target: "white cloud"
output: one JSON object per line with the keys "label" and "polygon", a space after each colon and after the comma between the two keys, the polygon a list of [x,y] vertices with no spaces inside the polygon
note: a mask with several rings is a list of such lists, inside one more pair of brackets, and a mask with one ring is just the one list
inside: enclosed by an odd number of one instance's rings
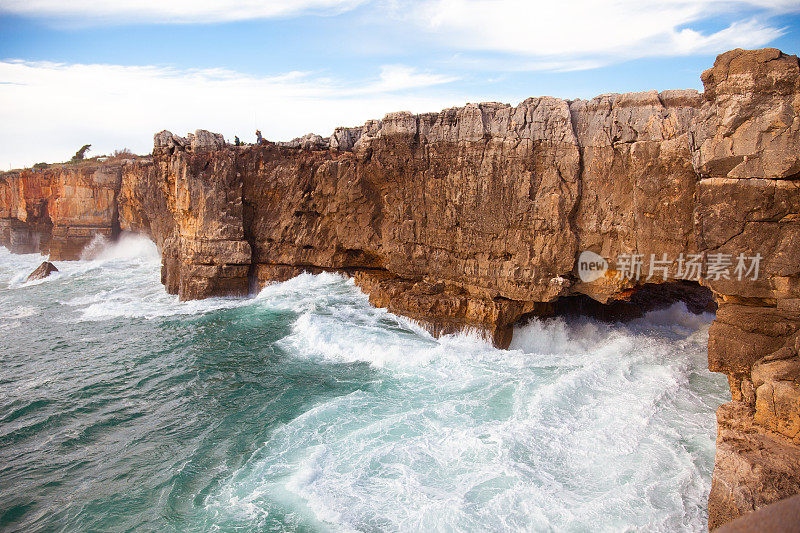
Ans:
{"label": "white cloud", "polygon": [[226,22],[242,20],[288,16],[311,12],[334,13],[351,9],[366,0],[65,0],[0,0],[0,11],[29,16],[78,19],[88,22],[94,21],[129,22],[184,23]]}
{"label": "white cloud", "polygon": [[756,20],[737,21],[724,29],[709,35],[704,34],[688,28],[671,33],[669,43],[676,54],[685,55],[701,52],[714,52],[736,48],[753,48],[763,46],[780,36],[784,32],[780,29],[767,26]]}
{"label": "white cloud", "polygon": [[[798,0],[558,0],[388,0],[4,0],[0,0],[0,11],[83,24],[116,24],[129,22],[188,23],[222,22],[315,14],[339,14],[362,6],[361,15],[340,21],[376,37],[375,46],[401,53],[410,33],[416,43],[438,51],[500,54],[497,64],[518,64],[503,70],[583,70],[635,58],[713,53],[739,46],[753,48],[763,46],[785,33],[778,15],[800,11]],[[403,77],[402,72],[387,71],[386,76]],[[727,21],[725,28],[718,28],[721,20]],[[700,29],[714,24],[715,30]]]}
{"label": "white cloud", "polygon": [[459,78],[430,73],[424,73],[418,72],[415,68],[402,65],[383,65],[380,71],[379,80],[354,91],[356,93],[392,92],[396,91],[426,87],[453,82]]}
{"label": "white cloud", "polygon": [[432,86],[448,83],[453,78],[422,72],[400,65],[384,66],[377,78],[359,83],[343,83],[302,72],[293,72],[274,77],[253,77],[222,69],[186,71],[152,66],[135,66],[60,64],[44,62],[0,61],[0,124],[0,168],[27,166],[40,161],[62,161],[69,158],[82,144],[92,143],[92,154],[109,153],[118,148],[127,147],[140,154],[152,151],[152,134],[165,128],[181,134],[200,128],[220,132],[230,139],[237,134],[244,140],[252,140],[256,127],[269,139],[285,140],[313,131],[327,136],[339,125],[358,125],[371,118],[380,118],[387,112],[405,109],[417,112],[434,111],[453,105],[463,105],[465,98],[452,92],[432,90]]}
{"label": "white cloud", "polygon": [[[464,50],[497,52],[537,58],[581,58],[591,66],[590,58],[596,58],[594,65],[630,58],[711,53],[739,46],[761,47],[783,34],[783,29],[768,22],[769,16],[790,11],[800,11],[800,3],[788,0],[615,0],[602,2],[595,0],[561,0],[557,2],[522,0],[426,0],[396,5],[395,13],[405,13],[409,20],[436,37],[443,46]],[[690,26],[724,15],[729,17],[749,11],[750,15],[734,22],[722,30],[704,33]],[[542,61],[531,64],[535,70],[541,65],[546,69],[551,62]],[[758,18],[754,18],[753,10],[758,10]]]}

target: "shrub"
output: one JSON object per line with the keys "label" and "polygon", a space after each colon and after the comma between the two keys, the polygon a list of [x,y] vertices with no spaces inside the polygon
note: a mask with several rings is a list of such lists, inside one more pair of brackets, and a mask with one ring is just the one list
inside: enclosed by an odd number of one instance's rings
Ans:
{"label": "shrub", "polygon": [[82,161],[84,158],[87,151],[89,151],[91,144],[86,144],[78,150],[74,156],[72,157],[71,161]]}

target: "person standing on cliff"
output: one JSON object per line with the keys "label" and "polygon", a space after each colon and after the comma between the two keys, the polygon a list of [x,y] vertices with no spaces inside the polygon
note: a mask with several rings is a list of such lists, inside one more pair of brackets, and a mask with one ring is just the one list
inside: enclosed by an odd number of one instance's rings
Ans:
{"label": "person standing on cliff", "polygon": [[260,130],[256,130],[257,144],[257,145],[261,145],[263,142],[262,134],[261,134]]}

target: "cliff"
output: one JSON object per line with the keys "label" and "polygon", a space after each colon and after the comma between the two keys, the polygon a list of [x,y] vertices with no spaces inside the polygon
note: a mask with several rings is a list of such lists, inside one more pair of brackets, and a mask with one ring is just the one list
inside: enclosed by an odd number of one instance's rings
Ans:
{"label": "cliff", "polygon": [[88,161],[69,164],[54,165],[42,170],[24,170],[0,174],[0,243],[14,253],[28,253],[37,252],[50,253],[52,260],[67,260],[78,259],[82,251],[97,234],[111,239],[119,234],[118,209],[117,195],[121,185],[123,168],[128,161],[111,161],[102,163]]}
{"label": "cliff", "polygon": [[[17,252],[49,251],[52,259],[74,259],[95,233],[110,236],[124,230],[149,234],[163,253],[162,279],[168,291],[186,299],[246,293],[267,282],[286,279],[303,271],[337,270],[353,276],[375,304],[426,323],[436,334],[470,327],[487,333],[499,347],[509,343],[513,324],[528,315],[549,315],[588,298],[604,304],[690,290],[698,281],[712,290],[719,308],[709,339],[709,368],[728,375],[733,400],[718,410],[718,448],[709,510],[711,527],[800,491],[800,256],[800,71],[797,57],[768,49],[724,53],[702,77],[706,92],[672,91],[605,95],[586,101],[531,97],[515,107],[496,103],[473,104],[429,114],[394,113],[356,128],[339,128],[328,138],[310,135],[288,142],[233,148],[221,136],[200,130],[186,139],[165,131],[156,135],[152,159],[86,164],[0,175],[0,242]],[[581,275],[580,253],[587,250],[611,260],[610,268],[594,280]],[[735,270],[745,258],[749,272]],[[730,268],[720,274],[723,259]]]}

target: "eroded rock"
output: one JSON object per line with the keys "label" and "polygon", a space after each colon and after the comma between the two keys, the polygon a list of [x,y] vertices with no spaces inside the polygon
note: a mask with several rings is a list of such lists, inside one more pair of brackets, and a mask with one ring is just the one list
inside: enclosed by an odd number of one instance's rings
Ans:
{"label": "eroded rock", "polygon": [[800,68],[797,57],[785,54],[773,47],[754,51],[738,49],[721,54],[712,68],[703,73],[702,78],[705,88],[704,95],[708,103],[692,127],[695,165],[701,177],[751,178],[789,178],[800,173],[800,154],[797,149],[800,139]]}
{"label": "eroded rock", "polygon": [[783,533],[797,529],[797,525],[800,524],[800,495],[796,495],[772,504],[746,516],[733,521],[719,529],[717,533]]}
{"label": "eroded rock", "polygon": [[30,274],[26,279],[27,282],[35,280],[43,279],[47,277],[54,272],[58,272],[58,269],[51,262],[45,261]]}

